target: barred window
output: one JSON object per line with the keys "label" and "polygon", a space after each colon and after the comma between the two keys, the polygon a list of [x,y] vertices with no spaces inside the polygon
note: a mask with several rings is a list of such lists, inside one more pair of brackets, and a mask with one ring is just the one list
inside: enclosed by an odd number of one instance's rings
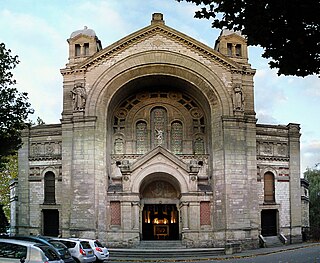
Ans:
{"label": "barred window", "polygon": [[173,122],[171,126],[171,149],[173,153],[177,154],[182,153],[182,148],[183,134],[183,130],[182,123],[177,121],[175,122]]}

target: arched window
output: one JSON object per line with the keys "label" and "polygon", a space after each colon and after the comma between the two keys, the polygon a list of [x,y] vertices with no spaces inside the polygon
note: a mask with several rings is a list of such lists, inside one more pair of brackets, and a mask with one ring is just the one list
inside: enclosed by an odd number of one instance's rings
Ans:
{"label": "arched window", "polygon": [[148,148],[148,138],[147,127],[147,123],[143,121],[139,121],[136,125],[136,142],[137,154],[143,154],[147,152]]}
{"label": "arched window", "polygon": [[205,149],[203,137],[198,135],[195,140],[194,143],[194,154],[203,154],[205,153]]}
{"label": "arched window", "polygon": [[46,172],[44,178],[44,203],[47,204],[55,204],[55,176],[53,172],[49,171],[50,172]]}
{"label": "arched window", "polygon": [[274,203],[275,201],[275,186],[274,177],[273,173],[269,172],[266,172],[264,176],[264,202],[267,203]]}
{"label": "arched window", "polygon": [[171,151],[176,154],[182,153],[182,149],[183,135],[182,123],[180,121],[176,121],[172,123],[171,128]]}
{"label": "arched window", "polygon": [[156,147],[160,145],[164,147],[168,146],[167,145],[167,113],[165,109],[161,107],[156,107],[152,109],[151,114],[151,126],[152,132],[151,130],[152,138],[152,143],[153,147]]}
{"label": "arched window", "polygon": [[124,152],[124,143],[123,138],[119,137],[115,139],[114,146],[114,150],[115,154],[123,154]]}

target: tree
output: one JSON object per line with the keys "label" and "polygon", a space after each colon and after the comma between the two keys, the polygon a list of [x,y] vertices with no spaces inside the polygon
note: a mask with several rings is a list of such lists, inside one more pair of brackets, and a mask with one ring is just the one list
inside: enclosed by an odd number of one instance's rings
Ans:
{"label": "tree", "polygon": [[[10,218],[10,182],[18,177],[18,159],[17,154],[13,154],[15,155],[6,156],[5,159],[6,159],[3,165],[0,169],[0,222],[0,233],[1,231],[1,223],[5,222],[5,218],[4,220],[3,217],[8,218]],[[3,216],[1,216],[2,211],[1,213],[2,207],[4,212]]]}
{"label": "tree", "polygon": [[4,43],[0,43],[0,168],[5,160],[5,156],[15,153],[21,145],[21,131],[25,126],[25,122],[27,119],[28,115],[34,113],[28,100],[28,94],[24,92],[23,93],[19,93],[16,88],[12,87],[16,82],[13,78],[12,70],[15,68],[19,61],[17,56],[12,56],[10,48],[7,50]]}
{"label": "tree", "polygon": [[213,18],[212,26],[221,29],[225,28],[240,31],[247,37],[248,45],[260,45],[264,50],[262,57],[270,59],[269,66],[278,69],[278,75],[288,75],[305,76],[315,74],[319,75],[320,71],[320,2],[312,0],[262,0],[258,1],[254,0],[236,0],[232,1],[214,0],[175,0],[179,2],[183,1],[192,2],[197,5],[201,5],[201,9],[195,13],[195,18],[204,18],[208,19]]}
{"label": "tree", "polygon": [[310,203],[309,207],[310,231],[313,238],[319,240],[320,238],[320,171],[318,167],[320,168],[320,164],[316,165],[314,169],[309,169],[304,173],[304,177],[309,181],[309,199]]}

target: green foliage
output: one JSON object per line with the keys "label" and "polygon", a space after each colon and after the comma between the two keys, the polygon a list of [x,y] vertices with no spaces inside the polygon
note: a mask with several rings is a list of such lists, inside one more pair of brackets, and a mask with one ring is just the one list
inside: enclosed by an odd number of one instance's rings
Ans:
{"label": "green foliage", "polygon": [[12,70],[15,68],[19,61],[17,56],[11,56],[11,49],[6,50],[5,44],[0,43],[0,168],[5,160],[5,156],[15,153],[21,145],[21,131],[25,126],[25,122],[27,119],[28,115],[34,113],[28,100],[27,92],[19,93],[16,88],[12,87],[16,82],[13,78]]}
{"label": "green foliage", "polygon": [[213,18],[212,26],[220,29],[224,28],[242,31],[242,34],[247,35],[248,45],[260,45],[264,50],[263,57],[271,60],[269,64],[271,68],[278,68],[278,75],[288,75],[305,76],[320,73],[320,21],[319,17],[320,11],[320,2],[312,0],[293,0],[289,1],[285,0],[262,0],[258,1],[254,0],[237,0],[233,1],[209,0],[175,0],[179,2],[184,1],[191,2],[201,6],[200,10],[196,12],[195,17],[208,19]]}
{"label": "green foliage", "polygon": [[315,165],[317,166],[313,169],[307,169],[307,170],[304,174],[305,178],[309,181],[310,185],[309,186],[310,214],[310,225],[311,235],[312,235],[314,239],[320,240],[320,170],[316,168],[320,165]]}
{"label": "green foliage", "polygon": [[18,177],[18,158],[16,153],[15,155],[5,156],[6,159],[3,166],[0,170],[0,205],[4,205],[3,206],[4,213],[7,218],[10,218],[10,187],[9,189],[10,182]]}

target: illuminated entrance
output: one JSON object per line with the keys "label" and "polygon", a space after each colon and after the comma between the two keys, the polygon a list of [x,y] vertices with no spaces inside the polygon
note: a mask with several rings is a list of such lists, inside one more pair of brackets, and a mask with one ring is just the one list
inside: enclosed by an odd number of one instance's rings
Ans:
{"label": "illuminated entrance", "polygon": [[177,208],[175,204],[144,204],[143,214],[142,231],[142,236],[143,240],[179,240],[179,226],[178,213]]}

